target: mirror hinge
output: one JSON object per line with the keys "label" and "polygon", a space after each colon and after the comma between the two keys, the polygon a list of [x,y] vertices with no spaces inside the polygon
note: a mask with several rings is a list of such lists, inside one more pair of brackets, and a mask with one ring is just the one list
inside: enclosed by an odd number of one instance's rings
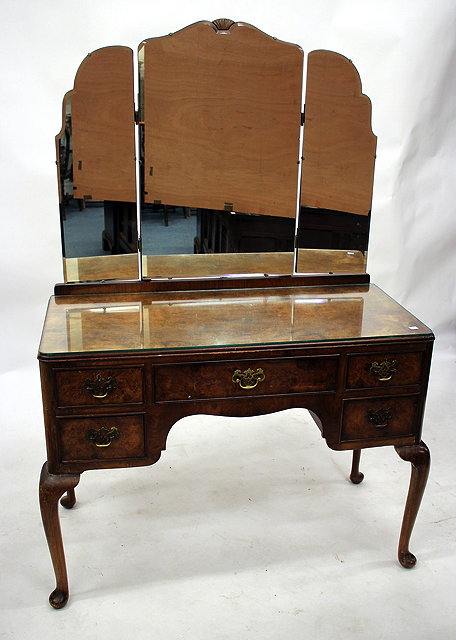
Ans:
{"label": "mirror hinge", "polygon": [[134,120],[135,124],[139,124],[139,110],[134,110]]}
{"label": "mirror hinge", "polygon": [[301,126],[305,125],[304,124],[305,118],[305,103],[303,106],[303,110],[301,114]]}
{"label": "mirror hinge", "polygon": [[141,252],[142,252],[142,240],[139,236],[137,243],[138,251]]}

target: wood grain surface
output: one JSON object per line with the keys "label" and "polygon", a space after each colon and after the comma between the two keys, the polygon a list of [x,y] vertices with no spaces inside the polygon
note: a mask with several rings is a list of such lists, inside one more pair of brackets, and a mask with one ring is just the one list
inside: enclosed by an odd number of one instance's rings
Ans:
{"label": "wood grain surface", "polygon": [[303,57],[300,47],[274,39],[248,24],[234,23],[228,31],[217,31],[212,23],[203,20],[168,36],[145,40],[140,46],[140,59],[144,66],[144,131],[145,201],[151,203],[158,199],[165,204],[224,210],[226,203],[232,204],[232,211],[290,217],[295,217],[296,209]]}
{"label": "wood grain surface", "polygon": [[65,296],[51,297],[39,352],[45,354],[108,351],[148,350],[211,347],[273,343],[289,344],[319,340],[329,341],[345,339],[405,337],[412,338],[432,335],[429,329],[373,284],[358,286],[299,287],[287,289],[266,289],[161,293]]}
{"label": "wood grain surface", "polygon": [[80,66],[75,78],[74,89],[69,96],[71,104],[73,154],[73,185],[75,198],[89,197],[94,200],[106,200],[130,202],[136,202],[136,192],[133,75],[133,52],[130,48],[121,46],[112,46],[99,49],[88,55]]}
{"label": "wood grain surface", "polygon": [[319,50],[311,52],[308,56],[305,108],[303,159],[301,182],[301,206],[314,207],[367,215],[371,209],[376,141],[376,137],[371,131],[371,104],[369,98],[362,93],[361,82],[357,71],[351,61],[339,54],[330,51]]}

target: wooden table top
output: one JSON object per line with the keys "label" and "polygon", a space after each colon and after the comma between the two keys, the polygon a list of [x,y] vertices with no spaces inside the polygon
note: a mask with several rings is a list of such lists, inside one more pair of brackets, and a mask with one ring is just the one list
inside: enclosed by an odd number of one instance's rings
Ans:
{"label": "wooden table top", "polygon": [[63,296],[51,297],[39,349],[41,355],[98,352],[149,351],[277,344],[288,346],[299,343],[398,337],[433,336],[431,331],[375,285],[333,286],[322,287],[209,291],[200,292],[158,293]]}

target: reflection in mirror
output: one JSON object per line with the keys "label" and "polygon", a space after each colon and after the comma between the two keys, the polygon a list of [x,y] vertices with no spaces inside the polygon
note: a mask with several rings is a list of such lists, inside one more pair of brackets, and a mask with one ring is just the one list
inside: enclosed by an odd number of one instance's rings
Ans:
{"label": "reflection in mirror", "polygon": [[190,277],[213,276],[238,273],[287,274],[292,273],[295,226],[295,219],[197,208],[142,204],[141,210],[142,257],[143,275],[149,278]]}
{"label": "reflection in mirror", "polygon": [[367,252],[369,235],[370,215],[359,215],[346,212],[330,211],[323,209],[301,207],[300,211],[296,243],[297,249],[297,271],[301,273],[313,272],[328,273],[362,273],[366,272]]}
{"label": "reflection in mirror", "polygon": [[124,206],[119,210],[117,205],[128,205],[128,203],[115,203],[107,201],[87,201],[70,198],[62,209],[62,234],[64,246],[64,274],[66,282],[88,281],[112,279],[138,279],[137,235],[136,218],[136,202],[129,208]]}
{"label": "reflection in mirror", "polygon": [[126,47],[107,47],[91,53],[80,66],[75,78],[74,89],[66,94],[63,105],[63,127],[56,138],[58,166],[61,227],[65,282],[107,279],[137,279],[139,275],[136,191],[132,50]]}

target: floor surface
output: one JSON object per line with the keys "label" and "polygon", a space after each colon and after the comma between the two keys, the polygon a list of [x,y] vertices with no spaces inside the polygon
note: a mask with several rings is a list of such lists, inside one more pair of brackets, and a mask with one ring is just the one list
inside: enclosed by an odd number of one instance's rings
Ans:
{"label": "floor surface", "polygon": [[[37,493],[38,472],[45,457],[37,367],[1,375],[3,459],[1,467],[1,535],[2,557],[0,615],[0,638],[58,638],[186,640],[276,639],[450,639],[456,637],[456,525],[454,455],[456,440],[454,421],[456,402],[453,381],[456,373],[455,360],[438,355],[434,363],[423,438],[430,447],[434,464],[410,547],[419,559],[415,569],[405,570],[396,561],[396,549],[410,469],[390,447],[362,452],[363,484],[355,486],[348,481],[350,453],[329,451],[305,409],[252,418],[189,417],[174,425],[160,462],[149,468],[84,473],[77,491],[78,504],[72,511],[60,510],[70,579],[71,599],[65,610],[54,611],[46,601],[54,586],[51,565],[39,517]],[[21,411],[12,412],[16,401]]]}

